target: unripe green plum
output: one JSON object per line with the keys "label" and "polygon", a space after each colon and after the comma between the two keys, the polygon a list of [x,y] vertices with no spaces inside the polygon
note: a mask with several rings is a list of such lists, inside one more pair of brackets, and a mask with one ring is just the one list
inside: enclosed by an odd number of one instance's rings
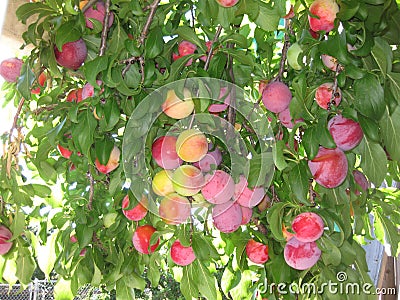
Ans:
{"label": "unripe green plum", "polygon": [[302,52],[302,50],[299,44],[298,43],[294,43],[288,48],[287,55],[287,59],[288,63],[293,69],[297,70],[301,70],[302,68],[301,64],[298,61],[298,59]]}
{"label": "unripe green plum", "polygon": [[160,196],[165,196],[170,193],[174,193],[174,189],[172,179],[172,171],[168,170],[160,170],[154,177],[152,181],[152,188],[155,194],[159,195]]}

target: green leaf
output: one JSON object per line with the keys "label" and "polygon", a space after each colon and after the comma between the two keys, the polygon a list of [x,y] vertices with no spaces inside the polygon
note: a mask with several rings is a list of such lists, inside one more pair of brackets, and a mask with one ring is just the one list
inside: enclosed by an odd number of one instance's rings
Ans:
{"label": "green leaf", "polygon": [[386,76],[387,73],[391,72],[392,66],[392,64],[393,54],[389,44],[382,38],[380,37],[375,37],[375,43],[372,49],[371,53],[378,65],[383,75]]}
{"label": "green leaf", "polygon": [[[205,52],[206,51],[206,47],[204,42],[199,39],[198,36],[193,29],[187,26],[181,26],[176,29],[175,34],[179,35],[182,39],[190,42],[196,45]],[[158,31],[160,30],[155,30]]]}
{"label": "green leaf", "polygon": [[16,211],[13,222],[11,224],[10,229],[13,234],[11,240],[16,240],[25,229],[25,216],[23,212],[19,210]]}
{"label": "green leaf", "polygon": [[387,77],[390,89],[392,92],[395,99],[397,99],[398,102],[400,102],[400,73],[394,73],[392,72],[387,74]]}
{"label": "green leaf", "polygon": [[283,170],[287,167],[287,164],[285,159],[283,150],[286,149],[286,145],[284,141],[282,140],[277,140],[273,149],[273,155],[274,163],[278,170],[282,171]]}
{"label": "green leaf", "polygon": [[22,5],[17,9],[16,14],[18,18],[21,22],[25,24],[27,19],[31,16],[35,14],[39,14],[39,17],[50,15],[57,12],[53,10],[53,9],[46,5],[41,3],[29,3]]}
{"label": "green leaf", "polygon": [[100,141],[96,141],[95,149],[96,151],[96,158],[99,160],[100,164],[105,165],[108,163],[110,156],[110,154],[114,146],[114,145],[113,141],[107,138],[104,138],[104,139]]}
{"label": "green leaf", "polygon": [[164,42],[162,32],[159,28],[155,28],[155,29],[151,31],[146,39],[145,44],[145,52],[146,58],[151,59],[157,57],[163,50]]}
{"label": "green leaf", "polygon": [[366,116],[376,120],[380,120],[383,115],[385,110],[384,91],[377,77],[369,73],[364,77],[360,79],[355,81],[354,85],[355,95],[354,103],[357,110],[362,114]]}
{"label": "green leaf", "polygon": [[77,126],[73,128],[72,133],[72,137],[74,141],[77,141],[81,151],[85,156],[90,157],[89,152],[91,146],[92,146],[94,138],[94,133],[97,123],[97,122],[90,110],[87,110],[86,113],[81,113],[78,117],[78,122]]}
{"label": "green leaf", "polygon": [[27,100],[31,98],[31,89],[32,85],[35,80],[35,76],[30,67],[29,63],[25,63],[27,64],[24,64],[21,71],[21,75],[19,76],[17,84],[17,89],[22,96],[23,97]]}
{"label": "green leaf", "polygon": [[376,218],[374,222],[374,226],[376,231],[378,232],[383,230],[384,234],[384,240],[380,240],[382,244],[386,243],[391,246],[391,251],[393,252],[389,255],[396,256],[398,255],[398,248],[400,241],[400,234],[399,234],[397,226],[393,224],[393,222],[386,216],[382,214],[379,210],[375,210],[374,214]]}
{"label": "green leaf", "polygon": [[57,31],[55,38],[56,47],[61,51],[62,50],[62,46],[66,43],[71,42],[78,40],[81,36],[81,32],[76,28],[76,22],[75,20],[71,20],[61,25],[60,27]]}
{"label": "green leaf", "polygon": [[387,107],[383,118],[381,119],[380,123],[382,135],[383,140],[387,151],[393,160],[400,161],[400,146],[399,148],[400,142],[400,107],[397,107],[394,112],[390,115]]}
{"label": "green leaf", "polygon": [[280,18],[283,16],[279,11],[277,8],[278,7],[277,2],[275,2],[275,6],[272,8],[266,4],[262,2],[260,2],[259,10],[259,14],[258,15],[253,21],[261,28],[266,31],[273,31],[277,29],[279,22]]}
{"label": "green leaf", "polygon": [[83,70],[85,75],[86,80],[93,86],[97,86],[96,79],[97,75],[108,68],[108,57],[106,56],[99,56],[94,59],[88,62],[85,62]]}
{"label": "green leaf", "polygon": [[184,267],[183,270],[183,275],[180,284],[180,289],[183,295],[187,300],[191,300],[194,298],[198,299],[199,292],[197,286],[196,276],[194,273],[194,268],[192,264],[189,265]]}
{"label": "green leaf", "polygon": [[221,280],[221,288],[226,297],[230,298],[230,294],[229,294],[231,290],[235,285],[234,284],[236,280],[237,276],[236,277],[234,273],[232,273],[228,267],[226,267],[223,273]]}
{"label": "green leaf", "polygon": [[359,149],[360,147],[361,159],[361,166],[365,174],[376,186],[380,186],[386,175],[387,171],[387,159],[386,154],[381,145],[370,141],[368,139],[364,138],[360,144]]}
{"label": "green leaf", "polygon": [[218,290],[216,288],[216,280],[210,273],[210,272],[203,263],[198,260],[195,260],[192,264],[194,269],[194,272],[197,276],[193,278],[195,278],[196,279],[202,279],[197,281],[197,285],[198,289],[201,294],[202,295],[208,299],[217,299],[217,295],[219,294]]}
{"label": "green leaf", "polygon": [[120,51],[125,47],[124,45],[124,41],[128,39],[128,36],[124,29],[121,26],[117,17],[116,19],[117,23],[114,27],[113,31],[108,44],[108,49],[111,54],[119,54]]}
{"label": "green leaf", "polygon": [[129,286],[126,281],[126,277],[123,277],[117,281],[116,284],[116,298],[117,300],[136,299],[134,289],[130,287]]}
{"label": "green leaf", "polygon": [[225,49],[221,49],[221,52],[223,52],[233,57],[236,61],[245,65],[252,66],[254,65],[253,56],[252,56],[241,50],[237,49],[223,48]]}
{"label": "green leaf", "polygon": [[312,177],[310,173],[309,168],[306,161],[302,160],[293,168],[291,170],[289,174],[289,182],[291,190],[298,200],[304,203],[308,203],[307,195],[309,188],[309,178]]}
{"label": "green leaf", "polygon": [[82,225],[77,225],[76,229],[75,227],[76,235],[80,248],[83,248],[89,244],[92,240],[93,232],[94,232],[93,228],[89,227],[85,224],[80,224]]}
{"label": "green leaf", "polygon": [[35,270],[36,266],[31,254],[29,250],[21,245],[21,247],[18,247],[19,251],[16,261],[17,270],[16,271],[16,275],[21,283],[27,285],[25,284],[30,284],[33,273]]}
{"label": "green leaf", "polygon": [[308,159],[311,160],[317,155],[319,148],[319,142],[318,127],[315,125],[306,129],[303,136],[303,145],[307,155]]}
{"label": "green leaf", "polygon": [[322,236],[317,242],[320,247],[322,251],[322,253],[321,257],[325,265],[332,265],[337,266],[340,264],[341,260],[341,253],[339,249],[328,236]]}
{"label": "green leaf", "polygon": [[381,135],[380,132],[378,122],[370,118],[364,116],[360,114],[358,114],[358,120],[363,132],[369,140],[374,141],[372,142],[380,143],[381,139]]}
{"label": "green leaf", "polygon": [[283,236],[282,229],[282,221],[285,207],[289,206],[289,203],[281,202],[277,203],[276,203],[268,210],[267,220],[269,224],[272,235],[279,241],[285,241],[285,237]]}

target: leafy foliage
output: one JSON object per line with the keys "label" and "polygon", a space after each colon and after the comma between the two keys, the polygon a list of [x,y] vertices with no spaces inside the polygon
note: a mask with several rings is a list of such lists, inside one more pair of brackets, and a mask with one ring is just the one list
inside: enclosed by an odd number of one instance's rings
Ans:
{"label": "leafy foliage", "polygon": [[[22,5],[17,11],[19,21],[30,24],[23,36],[25,44],[33,47],[16,84],[5,83],[6,102],[23,103],[17,126],[26,128],[26,136],[17,138],[30,150],[23,153],[9,151],[1,158],[0,173],[1,222],[11,229],[13,246],[10,252],[0,258],[0,276],[5,282],[28,284],[37,265],[47,277],[57,274],[59,281],[58,289],[71,289],[74,294],[82,286],[88,284],[115,291],[117,299],[131,299],[141,294],[138,290],[157,286],[167,270],[180,284],[180,291],[185,298],[230,299],[296,299],[294,294],[279,294],[277,289],[262,288],[265,283],[315,282],[320,285],[328,280],[339,283],[336,273],[345,271],[353,283],[370,282],[362,242],[374,234],[379,241],[389,244],[393,255],[399,254],[400,196],[398,190],[380,187],[384,179],[389,185],[400,180],[400,115],[400,53],[398,49],[400,35],[399,10],[396,1],[339,1],[340,9],[334,30],[314,38],[309,31],[307,2],[292,1],[294,15],[285,18],[286,1],[240,0],[234,7],[224,8],[214,0],[157,1],[111,0],[110,9],[115,18],[105,37],[100,21],[91,30],[85,26],[85,18],[77,0],[44,0]],[[152,159],[150,150],[153,140],[170,129],[184,125],[158,112],[165,98],[160,88],[178,80],[198,77],[221,79],[235,84],[256,100],[262,96],[256,87],[264,80],[281,80],[289,86],[293,95],[290,109],[293,119],[303,119],[291,129],[283,127],[276,114],[258,106],[257,100],[237,106],[246,112],[236,114],[236,133],[244,144],[227,143],[236,155],[231,157],[221,141],[213,138],[214,143],[224,149],[223,168],[231,171],[236,182],[241,171],[248,170],[250,186],[264,184],[270,200],[265,211],[254,207],[252,221],[231,234],[221,233],[206,222],[201,226],[168,225],[151,212],[140,222],[129,221],[123,214],[122,200],[128,193],[137,205],[136,193],[143,191],[159,169]],[[364,133],[363,141],[355,149],[345,152],[350,168],[344,183],[333,189],[328,189],[312,181],[307,161],[315,157],[320,146],[335,148],[335,144],[327,128],[327,122],[336,112],[359,122]],[[323,219],[327,228],[318,243],[323,255],[316,265],[306,271],[297,271],[285,263],[283,251],[286,242],[282,227],[289,227],[296,214],[307,211],[317,212]],[[84,66],[76,71],[58,67],[53,49],[81,37],[89,50]],[[151,224],[158,230],[151,242],[161,239],[159,250],[149,255],[140,254],[132,246],[132,236],[136,226]],[[324,82],[335,82],[342,91],[342,103],[327,110],[321,109],[314,100],[316,88]],[[168,250],[177,237],[185,245],[192,244],[197,259],[189,266],[179,267],[171,261]],[[265,265],[254,265],[246,259],[245,246],[250,237],[269,245],[269,259]],[[207,111],[210,101],[195,100],[196,120],[212,132],[224,129]],[[124,168],[122,163],[114,170],[105,174],[99,171],[95,164],[106,165],[114,146],[123,149],[125,160],[133,163]],[[302,70],[295,70],[286,65],[283,44],[296,43],[302,48]],[[94,95],[79,102],[66,101],[70,91],[92,84]],[[197,46],[195,52],[173,61],[172,57],[183,39]],[[362,170],[374,186],[362,193],[351,172],[355,169]],[[324,66],[320,54],[334,55],[340,65],[335,72]],[[42,71],[46,72],[48,80],[38,95],[30,93]],[[318,299],[363,299],[360,295],[334,295],[324,292]],[[267,144],[262,142],[270,129],[276,138],[271,155]],[[219,88],[198,87],[203,95],[218,97]],[[60,145],[72,152],[68,158],[56,149]],[[229,109],[219,114],[232,122]],[[11,149],[7,136],[2,136],[3,142]],[[104,55],[100,55],[102,41],[105,45]],[[212,41],[211,49],[207,49],[206,41]],[[274,169],[273,177],[268,177],[270,168]],[[255,132],[266,133],[261,139]],[[253,113],[256,107],[262,114]],[[144,101],[151,94],[151,101]]]}

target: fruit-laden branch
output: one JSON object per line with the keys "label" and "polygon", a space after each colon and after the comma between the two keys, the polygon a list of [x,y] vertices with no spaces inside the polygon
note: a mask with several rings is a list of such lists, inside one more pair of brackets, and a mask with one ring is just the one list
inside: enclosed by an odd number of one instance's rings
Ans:
{"label": "fruit-laden branch", "polygon": [[[151,4],[147,6],[146,6],[144,10],[150,10],[148,17],[144,26],[141,34],[138,40],[139,46],[143,45],[149,31],[150,27],[155,15],[156,11],[161,0],[156,0]],[[141,83],[143,83],[145,79],[145,69],[144,71],[145,60],[143,54],[141,56],[137,57],[138,56],[133,56],[125,60],[121,61],[121,62],[126,64],[126,66],[123,70],[122,72],[122,76],[126,76],[125,75],[130,68],[131,65],[136,62],[139,62],[140,66],[141,79]]]}
{"label": "fruit-laden branch", "polygon": [[103,29],[101,35],[101,43],[99,52],[99,56],[103,56],[105,54],[106,48],[106,44],[108,33],[108,26],[110,14],[110,0],[106,0],[105,5],[105,12],[103,25]]}
{"label": "fruit-laden branch", "polygon": [[25,101],[25,99],[23,98],[21,98],[20,102],[19,102],[16,114],[14,116],[12,127],[10,128],[9,139],[9,143],[13,142],[12,141],[12,137],[14,129],[16,129],[18,119],[20,114]]}
{"label": "fruit-laden branch", "polygon": [[220,24],[217,28],[216,33],[212,41],[211,42],[210,49],[207,55],[206,62],[205,60],[204,70],[206,71],[208,70],[211,59],[213,52],[214,45],[218,40],[222,30],[222,26]]}
{"label": "fruit-laden branch", "polygon": [[81,11],[83,12],[81,13],[84,13],[91,7],[100,0],[91,0],[87,2],[85,6],[84,4],[84,6]]}

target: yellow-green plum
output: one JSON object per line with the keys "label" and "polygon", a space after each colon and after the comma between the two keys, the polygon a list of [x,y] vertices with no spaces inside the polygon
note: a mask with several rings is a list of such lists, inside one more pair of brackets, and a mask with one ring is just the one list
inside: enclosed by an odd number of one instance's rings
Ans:
{"label": "yellow-green plum", "polygon": [[204,184],[204,177],[202,173],[199,169],[194,166],[190,165],[182,165],[175,170],[172,177],[172,181],[174,190],[179,194],[185,196],[192,196],[196,194],[200,191]]}
{"label": "yellow-green plum", "polygon": [[298,61],[298,59],[300,55],[302,52],[302,50],[299,44],[298,43],[294,43],[288,48],[287,55],[287,59],[289,66],[296,70],[301,70],[302,68],[301,64]]}
{"label": "yellow-green plum", "polygon": [[179,98],[176,94],[174,90],[169,90],[167,93],[166,99],[162,105],[162,109],[165,114],[170,117],[176,119],[182,119],[189,116],[193,112],[194,108],[194,103],[192,99],[190,91],[188,89],[184,89],[183,92],[184,99]]}
{"label": "yellow-green plum", "polygon": [[174,193],[174,189],[172,181],[172,171],[168,170],[160,170],[154,177],[152,181],[152,188],[155,194],[159,195],[160,196],[165,196],[170,193]]}
{"label": "yellow-green plum", "polygon": [[207,154],[208,150],[208,142],[206,136],[200,131],[196,129],[189,129],[182,132],[178,137],[176,144],[176,151],[178,155],[183,161],[190,162],[196,162],[200,160]]}
{"label": "yellow-green plum", "polygon": [[166,224],[177,225],[183,223],[190,217],[191,209],[191,204],[187,198],[176,193],[170,193],[161,200],[159,208],[159,214],[160,216]]}

